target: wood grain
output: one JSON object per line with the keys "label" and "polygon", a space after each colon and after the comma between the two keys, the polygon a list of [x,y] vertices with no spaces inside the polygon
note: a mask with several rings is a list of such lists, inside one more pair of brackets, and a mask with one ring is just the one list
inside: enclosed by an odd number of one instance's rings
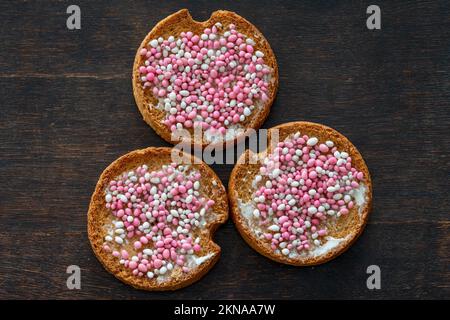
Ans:
{"label": "wood grain", "polygon": [[[450,125],[450,7],[445,1],[391,2],[377,1],[382,11],[382,30],[370,31],[365,28],[367,1],[258,1],[239,2],[198,1],[181,4],[175,1],[135,1],[131,2],[77,1],[82,11],[82,29],[74,32],[65,29],[67,1],[0,3],[0,176],[3,182],[0,195],[0,298],[41,298],[72,299],[101,298],[184,299],[279,298],[283,299],[328,298],[450,298],[450,205],[449,201]],[[296,268],[274,263],[252,251],[240,237],[230,222],[218,231],[216,241],[223,249],[222,258],[213,270],[197,284],[173,293],[150,293],[137,291],[117,281],[103,269],[92,253],[86,236],[86,214],[91,193],[102,170],[112,161],[128,151],[149,146],[168,146],[142,120],[133,100],[130,74],[135,51],[141,40],[156,22],[186,5],[197,20],[207,19],[212,11],[222,8],[235,11],[256,25],[268,39],[278,59],[280,75],[280,89],[265,128],[289,121],[302,120],[319,122],[337,129],[351,140],[364,156],[374,181],[374,208],[365,232],[350,250],[335,260],[315,268]],[[372,292],[366,288],[366,267],[372,264],[380,265],[382,272],[382,290]],[[66,289],[66,266],[77,264],[82,268],[82,290]],[[220,178],[227,184],[232,165],[213,165]]]}

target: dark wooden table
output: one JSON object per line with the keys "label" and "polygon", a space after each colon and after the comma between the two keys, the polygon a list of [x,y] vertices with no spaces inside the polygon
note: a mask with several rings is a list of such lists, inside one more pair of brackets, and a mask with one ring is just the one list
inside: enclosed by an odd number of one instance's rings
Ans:
{"label": "dark wooden table", "polygon": [[[450,298],[450,203],[449,198],[450,128],[450,10],[445,1],[394,2],[376,1],[382,12],[382,30],[371,31],[366,28],[366,9],[373,1],[256,1],[218,3],[203,1],[180,4],[175,1],[76,1],[82,12],[81,30],[69,31],[66,27],[68,1],[0,2],[0,178],[0,298],[96,298],[187,299],[277,298],[286,299],[347,298]],[[102,170],[112,161],[128,151],[149,146],[167,146],[141,118],[133,98],[130,77],[135,51],[145,35],[159,20],[183,7],[188,7],[195,19],[206,20],[212,11],[223,8],[235,11],[254,23],[266,36],[277,56],[280,74],[280,89],[265,128],[293,120],[316,121],[333,127],[351,139],[365,157],[374,181],[374,208],[365,232],[349,251],[333,261],[319,267],[297,268],[275,263],[259,255],[247,246],[230,221],[216,233],[216,241],[223,249],[223,256],[213,270],[198,283],[177,292],[153,293],[138,291],[121,283],[104,270],[91,251],[86,232],[86,214],[91,194]],[[381,267],[382,289],[372,291],[366,288],[366,267],[374,264]],[[67,265],[81,266],[81,290],[67,290]],[[232,165],[214,165],[215,169],[226,186]]]}

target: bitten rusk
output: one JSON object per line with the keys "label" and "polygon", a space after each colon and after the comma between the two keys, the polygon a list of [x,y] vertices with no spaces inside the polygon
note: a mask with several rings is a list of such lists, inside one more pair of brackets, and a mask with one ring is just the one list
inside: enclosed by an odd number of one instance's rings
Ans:
{"label": "bitten rusk", "polygon": [[246,136],[245,129],[258,129],[266,119],[275,98],[278,87],[278,68],[275,56],[268,42],[260,31],[252,24],[244,18],[233,12],[222,10],[213,12],[209,19],[203,22],[194,21],[187,9],[183,9],[160,21],[147,35],[142,42],[137,51],[134,62],[132,74],[132,79],[133,91],[136,103],[143,117],[144,121],[154,129],[158,135],[168,142],[174,144],[180,143],[180,141],[172,138],[171,129],[162,122],[167,115],[166,111],[156,108],[158,101],[150,88],[144,88],[140,78],[139,67],[143,65],[145,58],[140,53],[142,48],[147,48],[149,41],[160,37],[167,38],[170,36],[178,37],[180,33],[190,31],[196,34],[201,34],[205,28],[210,28],[218,22],[222,24],[224,28],[233,23],[239,32],[253,39],[255,43],[254,49],[264,53],[264,63],[272,69],[267,95],[268,99],[264,102],[261,102],[245,120],[242,124],[243,131],[232,139],[224,137],[223,141],[215,142],[207,141],[203,135],[199,137],[194,136],[192,128],[187,129],[191,136],[189,141],[182,141],[195,145],[205,147],[210,144],[219,145],[224,145],[233,141],[239,141]]}
{"label": "bitten rusk", "polygon": [[148,166],[148,172],[159,170],[163,166],[174,162],[171,157],[172,148],[162,148],[150,147],[145,149],[133,151],[117,159],[106,168],[101,175],[91,199],[88,214],[88,235],[94,253],[105,269],[111,273],[120,280],[136,288],[155,291],[174,290],[187,286],[198,280],[208,272],[218,260],[220,255],[220,247],[212,241],[212,237],[217,228],[228,219],[228,204],[227,195],[224,187],[217,175],[204,163],[187,154],[182,154],[183,159],[187,160],[192,164],[187,164],[190,169],[200,172],[201,176],[199,193],[204,196],[215,201],[214,205],[207,211],[205,217],[206,223],[203,227],[198,227],[192,231],[193,237],[200,237],[201,251],[195,254],[200,257],[210,256],[188,272],[183,272],[176,265],[173,270],[162,282],[156,278],[151,279],[144,275],[140,277],[133,275],[132,271],[119,263],[119,259],[103,249],[106,233],[104,226],[109,223],[114,217],[110,209],[106,208],[105,192],[109,182],[123,173],[145,164]]}

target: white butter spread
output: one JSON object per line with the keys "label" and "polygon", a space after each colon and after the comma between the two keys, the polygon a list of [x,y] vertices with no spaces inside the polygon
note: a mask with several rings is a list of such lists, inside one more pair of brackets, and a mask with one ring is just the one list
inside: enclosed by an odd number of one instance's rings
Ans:
{"label": "white butter spread", "polygon": [[238,199],[238,203],[239,211],[241,215],[244,219],[246,223],[248,228],[257,236],[259,237],[263,237],[264,233],[259,225],[259,219],[257,219],[253,216],[253,212],[256,208],[253,202],[245,203],[241,201],[243,200]]}
{"label": "white butter spread", "polygon": [[368,188],[363,184],[361,183],[358,188],[351,190],[350,193],[353,197],[355,199],[355,203],[358,208],[358,213],[361,215],[363,209],[367,202],[367,192]]}
{"label": "white butter spread", "polygon": [[348,234],[347,237],[343,238],[336,238],[329,236],[325,238],[328,241],[317,247],[307,252],[309,253],[306,254],[314,256],[319,256],[327,254],[330,251],[335,248],[341,243],[344,241],[346,241],[349,236]]}
{"label": "white butter spread", "polygon": [[[189,268],[194,268],[199,266],[214,256],[216,254],[213,252],[203,256],[199,257],[195,255],[187,255],[187,262],[186,266],[191,267]],[[159,275],[156,280],[160,283],[164,282],[170,279],[170,275],[165,274],[167,275]]]}
{"label": "white butter spread", "polygon": [[210,254],[203,256],[199,257],[195,256],[192,256],[193,265],[198,266],[202,264],[206,261],[208,260],[216,254],[214,253],[210,253]]}

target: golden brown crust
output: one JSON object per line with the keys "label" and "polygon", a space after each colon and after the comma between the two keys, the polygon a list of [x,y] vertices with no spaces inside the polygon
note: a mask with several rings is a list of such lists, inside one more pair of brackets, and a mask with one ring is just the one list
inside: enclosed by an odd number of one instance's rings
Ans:
{"label": "golden brown crust", "polygon": [[211,210],[215,215],[210,215],[204,228],[199,229],[197,236],[201,238],[200,243],[203,249],[196,255],[203,256],[211,253],[215,255],[187,273],[178,272],[168,280],[163,282],[145,277],[138,277],[133,275],[130,270],[119,264],[118,259],[102,249],[106,232],[103,227],[112,216],[111,211],[105,208],[105,190],[109,182],[122,173],[146,163],[151,171],[160,169],[162,165],[171,163],[171,148],[149,148],[133,151],[117,159],[106,168],[101,175],[92,196],[88,212],[88,236],[94,253],[103,266],[107,270],[120,280],[136,288],[155,291],[174,290],[187,286],[198,280],[208,272],[218,260],[220,256],[220,247],[212,241],[212,237],[217,228],[228,219],[228,202],[226,192],[222,183],[215,173],[204,163],[190,155],[182,154],[191,162],[190,166],[201,173],[202,181],[200,192],[216,202]]}
{"label": "golden brown crust", "polygon": [[[144,60],[140,54],[140,50],[146,46],[150,40],[160,37],[166,38],[171,35],[175,36],[184,31],[191,31],[197,34],[201,34],[205,28],[212,27],[215,23],[220,22],[225,27],[232,23],[236,25],[237,30],[242,33],[252,37],[256,44],[255,49],[264,53],[264,59],[266,64],[273,69],[272,78],[268,90],[268,99],[263,106],[256,108],[243,124],[245,129],[258,129],[266,119],[269,113],[278,89],[278,68],[275,56],[268,42],[260,31],[252,24],[244,18],[233,12],[221,10],[213,12],[209,19],[203,22],[194,21],[187,9],[183,9],[160,21],[147,35],[139,47],[135,57],[132,76],[133,92],[137,106],[143,117],[144,121],[152,127],[156,132],[160,136],[166,141],[173,144],[181,143],[179,141],[171,139],[171,132],[167,126],[161,122],[164,118],[166,113],[155,108],[157,100],[149,89],[144,90],[140,80],[139,71],[139,66],[143,64]],[[212,144],[204,140],[195,142],[193,138],[190,143],[204,147]],[[245,133],[235,138],[234,141],[242,139]],[[221,145],[228,143],[225,139]]]}
{"label": "golden brown crust", "polygon": [[[338,150],[346,151],[352,158],[352,164],[359,171],[364,172],[364,183],[367,189],[366,194],[366,202],[359,213],[356,206],[350,210],[348,215],[340,217],[336,224],[329,226],[329,236],[346,239],[325,254],[314,256],[308,255],[292,258],[276,253],[271,249],[268,241],[257,238],[247,225],[240,212],[239,201],[250,202],[254,189],[252,182],[254,178],[259,172],[260,164],[252,164],[248,161],[256,157],[263,158],[265,153],[255,154],[248,150],[242,155],[233,169],[229,181],[228,189],[231,212],[231,216],[239,232],[246,242],[255,250],[261,254],[277,262],[298,266],[306,266],[322,264],[336,257],[348,249],[361,234],[367,222],[372,205],[372,183],[368,169],[361,155],[354,145],[344,136],[335,130],[324,125],[308,122],[290,122],[269,129],[269,140],[273,134],[274,130],[279,129],[279,141],[283,141],[287,137],[297,132],[317,137],[320,143],[329,140],[333,141]],[[269,142],[268,153],[272,149]]]}

